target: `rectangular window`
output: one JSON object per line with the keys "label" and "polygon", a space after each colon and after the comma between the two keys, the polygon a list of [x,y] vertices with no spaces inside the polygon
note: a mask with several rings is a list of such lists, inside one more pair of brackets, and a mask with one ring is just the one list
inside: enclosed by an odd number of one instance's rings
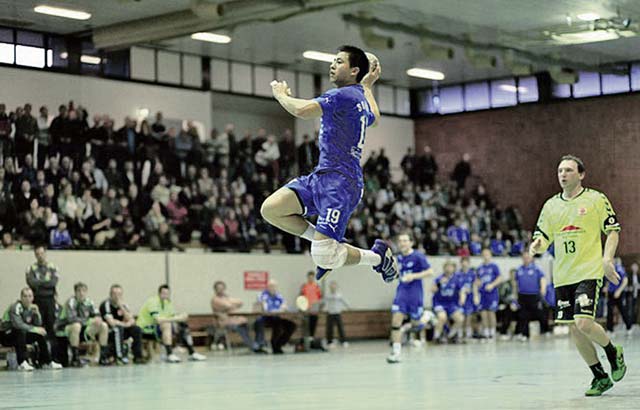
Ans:
{"label": "rectangular window", "polygon": [[491,81],[491,107],[499,107],[512,106],[517,104],[517,89],[515,79],[505,79],[503,80],[499,80]]}
{"label": "rectangular window", "polygon": [[605,94],[624,93],[630,91],[629,77],[630,76],[626,75],[602,74],[602,93]]}
{"label": "rectangular window", "polygon": [[529,77],[523,77],[519,78],[518,83],[518,99],[520,103],[535,102],[539,100],[538,87],[537,79],[534,75]]}
{"label": "rectangular window", "polygon": [[[439,104],[438,113],[443,114],[456,113],[464,110],[463,97],[463,86],[449,86],[447,87],[441,87],[439,94]],[[438,98],[434,98],[434,102],[437,106]]]}
{"label": "rectangular window", "polygon": [[45,51],[43,48],[27,46],[17,45],[16,48],[16,64],[26,66],[40,68],[44,68],[46,63],[45,58]]}
{"label": "rectangular window", "polygon": [[15,63],[14,62],[14,45],[12,44],[4,43],[0,43],[0,63],[11,64]]}
{"label": "rectangular window", "polygon": [[489,90],[489,86],[487,82],[479,82],[466,84],[464,86],[465,99],[464,97],[466,111],[472,111],[486,109],[490,108]]}
{"label": "rectangular window", "polygon": [[640,64],[633,64],[631,68],[631,89],[634,91],[640,90]]}
{"label": "rectangular window", "polygon": [[580,98],[600,95],[600,80],[599,73],[595,72],[583,72],[582,70],[579,74],[579,80],[573,86],[573,96],[576,98]]}

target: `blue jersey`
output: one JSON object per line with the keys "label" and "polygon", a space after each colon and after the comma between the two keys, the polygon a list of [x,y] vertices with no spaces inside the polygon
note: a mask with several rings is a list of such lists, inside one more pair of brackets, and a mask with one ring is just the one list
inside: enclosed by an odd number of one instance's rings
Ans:
{"label": "blue jersey", "polygon": [[[405,255],[401,254],[397,256],[400,274],[400,278],[407,274],[423,272],[431,267],[425,255],[419,251],[413,250],[411,254]],[[423,295],[423,285],[422,280],[414,280],[407,283],[400,281],[397,288],[397,297],[405,297],[418,298],[422,301]]]}
{"label": "blue jersey", "polygon": [[360,161],[365,140],[365,134],[366,128],[374,123],[375,117],[365,97],[363,85],[355,84],[330,90],[315,99],[322,108],[322,113],[319,136],[320,159],[315,171],[331,170],[340,172],[361,184],[363,179]]}
{"label": "blue jersey", "polygon": [[473,304],[473,298],[472,289],[473,283],[477,277],[476,273],[473,269],[469,269],[467,272],[459,271],[455,273],[455,275],[460,283],[462,288],[466,289],[467,295],[465,305],[469,305]]}
{"label": "blue jersey", "polygon": [[275,293],[277,294],[273,295],[267,290],[265,290],[259,295],[258,299],[262,304],[265,312],[275,312],[280,310],[281,306],[286,302],[280,293]]}
{"label": "blue jersey", "polygon": [[620,278],[620,281],[618,285],[614,285],[613,283],[609,281],[608,292],[611,294],[618,290],[619,287],[621,286],[622,282],[626,275],[626,272],[624,268],[621,264],[616,264],[615,267],[615,271],[619,274]]}
{"label": "blue jersey", "polygon": [[448,278],[443,274],[434,280],[439,290],[433,295],[433,305],[459,305],[459,293],[462,288],[462,284],[458,277],[455,274]]}
{"label": "blue jersey", "polygon": [[518,287],[518,293],[532,295],[537,295],[541,293],[540,280],[544,277],[544,273],[533,263],[526,266],[520,266],[517,270],[515,276]]}
{"label": "blue jersey", "polygon": [[480,287],[480,293],[483,294],[489,293],[490,294],[495,292],[497,296],[498,290],[497,286],[492,291],[487,291],[485,288],[487,285],[493,282],[500,276],[500,272],[498,267],[495,263],[481,264],[477,269],[477,275],[481,282]]}

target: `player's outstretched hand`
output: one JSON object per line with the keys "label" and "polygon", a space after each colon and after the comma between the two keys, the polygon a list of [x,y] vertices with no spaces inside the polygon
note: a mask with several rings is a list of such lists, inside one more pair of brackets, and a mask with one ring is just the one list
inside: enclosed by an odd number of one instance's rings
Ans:
{"label": "player's outstretched hand", "polygon": [[612,260],[604,259],[603,258],[603,263],[604,271],[605,275],[609,281],[615,285],[618,285],[620,282],[620,277],[618,273],[616,272],[614,264]]}
{"label": "player's outstretched hand", "polygon": [[291,90],[287,84],[287,82],[285,81],[280,82],[276,80],[273,80],[270,84],[272,88],[272,92],[274,97],[277,99],[283,96],[291,96]]}
{"label": "player's outstretched hand", "polygon": [[361,80],[361,84],[366,87],[371,88],[376,81],[380,78],[381,72],[381,66],[379,62],[376,67],[364,76],[365,77]]}
{"label": "player's outstretched hand", "polygon": [[539,253],[541,248],[542,248],[542,238],[537,238],[530,244],[529,251],[530,256],[534,256]]}

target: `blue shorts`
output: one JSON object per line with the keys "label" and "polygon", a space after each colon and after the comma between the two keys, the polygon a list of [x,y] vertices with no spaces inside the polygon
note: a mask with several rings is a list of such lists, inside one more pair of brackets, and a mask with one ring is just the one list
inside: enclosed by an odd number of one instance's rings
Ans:
{"label": "blue shorts", "polygon": [[463,313],[463,309],[459,306],[456,304],[437,304],[433,306],[433,311],[437,314],[441,312],[446,312],[447,316],[450,316],[457,312]]}
{"label": "blue shorts", "polygon": [[498,310],[499,300],[499,295],[492,293],[481,293],[480,303],[478,306],[478,311],[491,311],[495,312]]}
{"label": "blue shorts", "polygon": [[363,188],[357,181],[338,172],[322,171],[305,176],[298,177],[291,181],[285,186],[295,192],[303,209],[303,216],[319,215],[315,230],[326,236],[342,242],[350,217],[362,198]]}
{"label": "blue shorts", "polygon": [[467,316],[471,315],[477,312],[478,311],[478,307],[472,302],[474,301],[470,301],[466,302],[463,309],[464,311],[464,315]]}
{"label": "blue shorts", "polygon": [[423,301],[416,298],[400,298],[396,297],[394,301],[391,309],[392,313],[401,313],[410,317],[410,319],[415,321],[419,320],[424,312]]}

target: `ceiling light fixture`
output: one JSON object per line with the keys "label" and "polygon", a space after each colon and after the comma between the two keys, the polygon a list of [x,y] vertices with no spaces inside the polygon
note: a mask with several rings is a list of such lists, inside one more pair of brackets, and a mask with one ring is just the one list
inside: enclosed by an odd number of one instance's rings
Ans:
{"label": "ceiling light fixture", "polygon": [[308,59],[326,62],[332,63],[337,55],[333,54],[322,52],[310,50],[307,51],[303,52],[303,57]]}
{"label": "ceiling light fixture", "polygon": [[64,8],[42,5],[38,6],[34,7],[34,11],[38,13],[43,14],[54,16],[78,20],[87,20],[91,18],[91,14],[83,11],[73,10]]}
{"label": "ceiling light fixture", "polygon": [[406,71],[407,75],[414,77],[427,79],[439,81],[444,80],[445,76],[442,72],[437,71],[428,69],[414,67]]}
{"label": "ceiling light fixture", "polygon": [[197,33],[193,33],[191,36],[192,39],[196,40],[209,42],[222,44],[226,44],[231,42],[231,37],[222,34],[218,34],[206,32],[199,32]]}
{"label": "ceiling light fixture", "polygon": [[[88,64],[96,65],[101,63],[101,58],[96,56],[85,55],[81,55],[80,59],[81,63]],[[67,52],[63,52],[59,55],[61,59],[65,60],[69,57]]]}
{"label": "ceiling light fixture", "polygon": [[594,21],[599,19],[600,17],[601,16],[596,13],[590,12],[586,12],[588,13],[583,13],[579,14],[576,16],[579,20],[586,21]]}
{"label": "ceiling light fixture", "polygon": [[603,41],[614,40],[620,38],[620,35],[614,31],[602,30],[590,30],[590,31],[556,34],[551,34],[551,38],[555,41],[562,44],[578,44],[591,43]]}

